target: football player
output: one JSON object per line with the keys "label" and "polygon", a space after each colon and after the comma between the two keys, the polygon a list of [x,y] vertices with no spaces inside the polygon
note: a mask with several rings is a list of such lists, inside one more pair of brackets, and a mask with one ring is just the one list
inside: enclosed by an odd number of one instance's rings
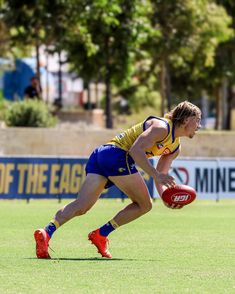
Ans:
{"label": "football player", "polygon": [[[160,197],[165,187],[171,187],[175,185],[175,181],[173,177],[168,174],[172,162],[178,155],[180,151],[180,137],[185,136],[192,139],[200,126],[201,112],[199,108],[188,101],[184,101],[176,106],[173,110],[166,114],[164,118],[152,116],[121,133],[105,144],[96,148],[90,156],[86,166],[86,178],[78,194],[78,198],[61,208],[55,215],[45,228],[37,229],[34,234],[36,245],[36,254],[38,258],[50,258],[48,251],[49,241],[56,230],[61,226],[73,218],[85,214],[96,202],[99,198],[104,188],[115,185],[129,197],[131,202],[114,216],[113,218],[102,226],[88,234],[88,238],[97,248],[102,257],[110,258],[112,257],[107,247],[109,234],[119,227],[124,225],[136,219],[151,210],[152,206],[150,194],[143,178],[136,168],[136,164],[152,177],[160,195]],[[157,167],[153,167],[148,159],[154,156],[160,156]]]}

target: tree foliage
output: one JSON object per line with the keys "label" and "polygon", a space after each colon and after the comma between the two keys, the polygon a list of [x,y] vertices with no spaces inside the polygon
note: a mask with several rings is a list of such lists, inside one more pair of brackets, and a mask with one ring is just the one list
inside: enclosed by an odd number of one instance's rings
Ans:
{"label": "tree foliage", "polygon": [[42,44],[50,45],[51,52],[60,52],[66,50],[71,69],[77,73],[87,84],[91,81],[106,83],[106,127],[112,127],[112,104],[111,97],[114,90],[127,99],[133,107],[139,108],[143,105],[154,103],[154,96],[156,91],[160,91],[162,98],[162,112],[166,110],[166,102],[169,109],[179,95],[186,97],[199,98],[201,92],[205,89],[209,92],[226,77],[234,83],[234,74],[233,67],[235,58],[234,53],[234,24],[235,6],[234,1],[228,0],[177,0],[173,1],[155,0],[66,0],[45,0],[21,2],[16,0],[4,0],[3,5],[3,12],[0,18],[8,32],[13,46],[38,46]]}
{"label": "tree foliage", "polygon": [[[214,66],[214,58],[216,49],[219,44],[231,37],[231,30],[229,29],[230,19],[223,8],[210,1],[174,1],[170,2],[159,0],[152,2],[152,13],[151,17],[153,26],[160,32],[160,38],[150,39],[147,45],[148,50],[150,50],[153,64],[152,68],[154,68],[154,63],[158,67],[159,73],[159,84],[163,98],[168,99],[168,108],[172,107],[169,102],[171,93],[177,94],[182,93],[182,87],[185,94],[187,93],[187,87],[198,85],[197,90],[203,89],[205,83],[208,78],[208,69]],[[175,77],[176,83],[173,83]],[[164,111],[164,104],[162,110]]]}

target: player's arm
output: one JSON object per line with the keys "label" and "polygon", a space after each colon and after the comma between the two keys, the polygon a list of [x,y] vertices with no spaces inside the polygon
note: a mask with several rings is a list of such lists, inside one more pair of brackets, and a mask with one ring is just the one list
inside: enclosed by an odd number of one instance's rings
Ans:
{"label": "player's arm", "polygon": [[[176,152],[170,154],[164,155],[161,156],[158,161],[157,168],[156,166],[157,171],[164,174],[168,174],[169,170],[174,159],[179,155],[180,151],[180,145]],[[163,191],[164,191],[166,187],[158,183],[156,183],[156,187],[159,194],[161,196]]]}
{"label": "player's arm", "polygon": [[[178,150],[172,154],[162,155],[159,160],[156,168],[158,171],[164,174],[166,174],[168,173],[172,163],[175,158],[179,155],[180,151],[180,145],[178,149]],[[163,192],[167,187],[158,183],[156,183],[156,187],[159,194],[161,198],[161,196]],[[176,209],[180,209],[184,206],[178,205],[174,205],[174,204],[170,206],[170,205],[164,202],[164,204],[169,208]]]}
{"label": "player's arm", "polygon": [[129,153],[137,164],[149,175],[153,178],[155,182],[168,187],[170,186],[174,186],[175,184],[174,178],[166,174],[160,172],[151,165],[145,154],[145,150],[151,148],[157,141],[161,141],[167,136],[168,132],[167,127],[164,122],[154,121],[137,139],[132,146],[129,151]]}

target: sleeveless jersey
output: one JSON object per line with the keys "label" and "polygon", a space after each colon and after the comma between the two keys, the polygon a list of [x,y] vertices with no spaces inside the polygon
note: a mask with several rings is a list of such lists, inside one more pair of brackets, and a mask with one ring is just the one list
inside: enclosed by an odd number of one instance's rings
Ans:
{"label": "sleeveless jersey", "polygon": [[110,144],[115,145],[126,151],[128,151],[131,147],[137,138],[144,132],[146,128],[145,127],[146,121],[153,118],[158,119],[166,123],[168,131],[167,135],[164,139],[160,141],[156,141],[154,145],[150,148],[145,150],[146,155],[149,159],[149,157],[158,156],[165,154],[171,154],[175,152],[179,149],[180,143],[180,139],[174,137],[174,126],[171,120],[167,118],[162,118],[151,116],[144,121],[135,125],[123,132],[116,136],[109,142],[107,143]]}

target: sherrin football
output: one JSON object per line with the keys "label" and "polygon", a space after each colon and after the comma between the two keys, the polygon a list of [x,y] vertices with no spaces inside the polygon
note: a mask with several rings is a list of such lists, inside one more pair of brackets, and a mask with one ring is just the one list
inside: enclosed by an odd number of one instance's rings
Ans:
{"label": "sherrin football", "polygon": [[170,205],[170,206],[174,204],[184,206],[189,204],[195,200],[196,196],[196,191],[191,187],[187,185],[182,185],[176,185],[173,187],[168,188],[163,192],[161,197],[163,201]]}

